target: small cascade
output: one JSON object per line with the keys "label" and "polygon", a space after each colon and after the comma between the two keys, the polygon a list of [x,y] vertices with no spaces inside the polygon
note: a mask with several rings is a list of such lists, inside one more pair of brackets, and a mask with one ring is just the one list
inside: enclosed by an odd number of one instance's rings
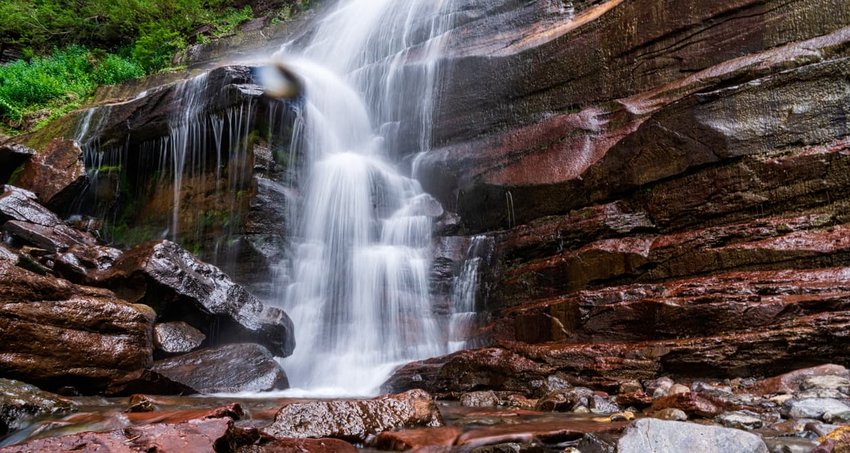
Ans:
{"label": "small cascade", "polygon": [[493,238],[483,235],[472,237],[460,274],[456,278],[452,290],[452,299],[454,303],[449,326],[449,347],[452,352],[463,349],[477,346],[474,333],[479,324],[481,314],[477,303],[480,299],[480,287],[481,271],[489,264],[494,246]]}
{"label": "small cascade", "polygon": [[428,283],[432,218],[443,214],[438,202],[423,192],[419,183],[399,170],[392,162],[427,151],[431,141],[431,118],[436,98],[440,50],[451,19],[451,1],[426,0],[354,0],[340,3],[318,23],[313,42],[302,50],[285,46],[278,57],[303,80],[304,104],[293,147],[302,150],[307,178],[300,183],[304,197],[296,214],[301,226],[293,252],[292,279],[282,299],[297,328],[295,354],[283,361],[293,386],[321,392],[366,395],[374,392],[396,364],[446,353],[447,346],[432,311]]}

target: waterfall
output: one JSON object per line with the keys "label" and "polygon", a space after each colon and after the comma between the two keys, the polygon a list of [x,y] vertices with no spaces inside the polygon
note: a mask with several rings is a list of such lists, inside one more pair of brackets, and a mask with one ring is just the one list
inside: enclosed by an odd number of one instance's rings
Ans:
{"label": "waterfall", "polygon": [[419,183],[395,167],[399,159],[427,151],[430,145],[432,112],[438,89],[438,58],[451,20],[450,0],[342,0],[317,25],[312,42],[300,49],[285,45],[277,57],[302,80],[304,97],[299,129],[293,147],[303,156],[306,179],[300,182],[303,194],[297,216],[301,231],[294,240],[291,283],[286,287],[283,303],[295,323],[297,348],[284,364],[293,386],[327,393],[372,394],[397,364],[445,353],[448,347],[431,310],[428,283],[432,218],[443,213],[438,202],[423,192]]}
{"label": "waterfall", "polygon": [[452,352],[471,347],[480,346],[473,338],[481,316],[476,304],[478,300],[480,275],[483,266],[488,266],[494,247],[494,239],[485,235],[480,235],[472,238],[460,273],[456,278],[452,290],[452,300],[454,304],[449,325],[449,348]]}

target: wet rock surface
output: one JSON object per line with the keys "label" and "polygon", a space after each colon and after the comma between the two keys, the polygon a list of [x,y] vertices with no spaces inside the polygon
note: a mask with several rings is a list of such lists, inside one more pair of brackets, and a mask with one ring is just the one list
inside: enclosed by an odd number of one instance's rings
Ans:
{"label": "wet rock surface", "polygon": [[198,348],[206,338],[204,334],[182,321],[159,323],[154,326],[154,344],[157,349],[167,354],[186,353]]}
{"label": "wet rock surface", "polygon": [[287,389],[289,385],[285,372],[266,348],[255,344],[233,344],[205,349],[154,362],[152,371],[203,394],[217,393],[258,392]]}
{"label": "wet rock surface", "polygon": [[389,430],[396,430],[404,427],[423,426],[435,427],[443,425],[442,418],[434,400],[430,395],[420,390],[414,390],[400,394],[383,396],[372,400],[330,401],[326,402],[294,403],[285,407],[278,412],[272,425],[264,428],[264,432],[275,437],[292,437],[297,438],[314,437],[330,437],[363,442],[370,436]]}
{"label": "wet rock surface", "polygon": [[255,342],[267,347],[274,355],[285,356],[290,355],[295,345],[292,322],[283,310],[266,306],[243,287],[235,283],[217,267],[202,262],[175,243],[167,241],[145,243],[124,253],[111,268],[98,277],[98,284],[115,289],[117,293],[128,300],[149,305],[156,310],[160,321],[184,321],[203,332],[214,344],[245,342]]}
{"label": "wet rock surface", "polygon": [[85,187],[87,178],[83,161],[83,153],[79,145],[75,141],[57,139],[52,141],[43,149],[38,152],[24,165],[23,169],[15,181],[16,185],[36,193],[40,202],[51,209],[63,215],[70,213]]}
{"label": "wet rock surface", "polygon": [[0,367],[0,375],[38,385],[51,391],[64,386],[72,386],[83,392],[93,392],[101,390],[114,380],[130,371],[142,369],[152,364],[152,343],[151,334],[155,313],[148,306],[131,304],[119,299],[108,290],[74,285],[67,281],[34,273],[16,266],[11,261],[0,261],[0,284],[4,289],[0,295]]}
{"label": "wet rock surface", "polygon": [[42,391],[36,387],[17,381],[5,379],[0,379],[0,436],[4,436],[10,431],[19,429],[27,425],[30,419],[52,415],[64,414],[76,410],[76,405],[71,401],[54,394]]}

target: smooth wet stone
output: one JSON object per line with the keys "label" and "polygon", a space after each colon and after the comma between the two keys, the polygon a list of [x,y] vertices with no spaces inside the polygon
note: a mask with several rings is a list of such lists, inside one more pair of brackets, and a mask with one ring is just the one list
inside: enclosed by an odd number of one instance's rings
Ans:
{"label": "smooth wet stone", "polygon": [[199,347],[204,341],[206,337],[203,333],[184,322],[180,321],[175,322],[159,323],[154,326],[154,344],[157,349],[169,354],[175,354],[191,352]]}
{"label": "smooth wet stone", "polygon": [[822,398],[808,398],[806,399],[794,399],[786,401],[783,405],[783,411],[784,415],[794,418],[806,418],[821,419],[826,414],[840,414],[850,411],[850,405],[836,399]]}
{"label": "smooth wet stone", "polygon": [[291,320],[283,310],[266,305],[216,267],[201,261],[177,244],[169,241],[157,241],[144,244],[127,251],[98,279],[99,285],[110,287],[127,299],[153,307],[157,311],[159,322],[184,321],[202,330],[208,338],[215,338],[217,344],[249,342],[263,345],[276,356],[288,356],[295,346],[294,329]]}
{"label": "smooth wet stone", "polygon": [[688,415],[683,411],[679,409],[673,408],[666,408],[653,412],[651,416],[662,420],[677,421],[685,421],[688,419]]}
{"label": "smooth wet stone", "polygon": [[203,394],[218,393],[256,392],[287,389],[289,385],[285,372],[267,349],[258,344],[242,343],[208,348],[157,361],[152,367],[153,371]]}
{"label": "smooth wet stone", "polygon": [[24,427],[31,419],[44,416],[67,413],[76,410],[76,405],[71,401],[54,394],[43,391],[34,386],[18,381],[6,379],[0,379],[0,437],[11,431]]}
{"label": "smooth wet stone", "polygon": [[482,391],[480,392],[471,392],[462,394],[459,399],[462,406],[469,407],[494,407],[498,406],[500,401],[497,395],[492,391]]}
{"label": "smooth wet stone", "polygon": [[418,426],[438,427],[443,425],[442,418],[433,398],[426,392],[419,390],[412,390],[399,394],[382,396],[371,400],[351,400],[317,401],[302,403],[292,403],[282,408],[275,417],[275,422],[262,430],[273,437],[312,438],[330,437],[359,442],[363,442],[370,436],[386,431]]}
{"label": "smooth wet stone", "polygon": [[622,409],[617,404],[613,403],[603,396],[598,395],[594,395],[589,398],[588,407],[591,413],[604,415],[618,413]]}
{"label": "smooth wet stone", "polygon": [[734,412],[726,412],[716,417],[716,421],[727,428],[731,428],[749,430],[762,428],[764,425],[764,421],[754,413],[749,411],[738,411]]}
{"label": "smooth wet stone", "polygon": [[383,450],[392,450],[401,451],[433,446],[452,446],[458,437],[462,432],[461,428],[452,426],[445,427],[410,429],[406,429],[399,431],[387,431],[380,433],[374,443],[374,447]]}
{"label": "smooth wet stone", "polygon": [[683,452],[718,453],[768,453],[767,447],[759,436],[740,430],[684,422],[664,421],[650,418],[639,420],[627,428],[623,436],[619,441],[617,447],[618,453],[679,453]]}

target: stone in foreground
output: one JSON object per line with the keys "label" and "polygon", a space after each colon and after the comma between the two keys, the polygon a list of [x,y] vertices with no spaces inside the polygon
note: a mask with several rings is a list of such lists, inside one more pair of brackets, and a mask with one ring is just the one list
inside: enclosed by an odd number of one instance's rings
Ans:
{"label": "stone in foreground", "polygon": [[289,387],[287,376],[270,352],[261,345],[245,343],[204,349],[159,361],[154,364],[152,371],[203,394],[218,393],[256,392],[285,389]]}
{"label": "stone in foreground", "polygon": [[705,453],[768,453],[767,447],[759,436],[739,430],[691,423],[658,420],[649,418],[640,420],[636,422],[626,430],[624,435],[618,442],[618,453],[677,453],[689,451]]}
{"label": "stone in foreground", "polygon": [[274,423],[264,429],[264,433],[280,438],[312,438],[331,437],[356,442],[365,442],[368,437],[386,431],[417,426],[437,427],[443,425],[442,418],[433,398],[426,392],[419,390],[412,390],[401,394],[383,396],[370,400],[353,400],[319,401],[291,404],[283,408],[277,413]]}
{"label": "stone in foreground", "polygon": [[69,412],[75,410],[75,405],[71,402],[51,393],[45,392],[33,386],[17,381],[5,379],[0,379],[0,436],[4,435],[11,431],[22,428],[28,420],[32,418]]}

